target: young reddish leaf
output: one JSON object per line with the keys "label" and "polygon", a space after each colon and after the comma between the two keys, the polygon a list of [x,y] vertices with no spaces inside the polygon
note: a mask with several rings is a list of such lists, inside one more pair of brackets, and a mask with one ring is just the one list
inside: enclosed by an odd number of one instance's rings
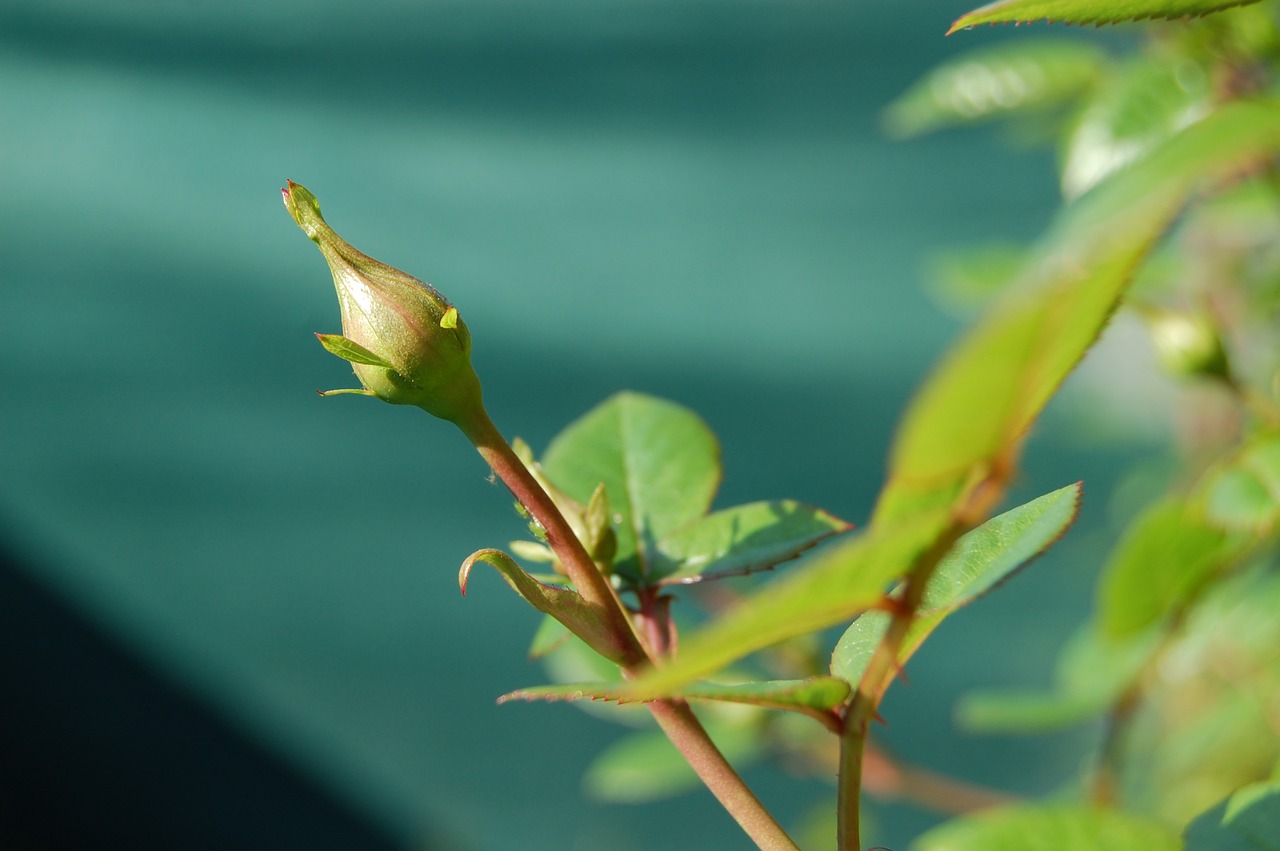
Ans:
{"label": "young reddish leaf", "polygon": [[948,31],[947,35],[980,24],[1003,23],[1027,23],[1041,20],[1074,24],[1098,25],[1149,19],[1172,19],[1204,15],[1225,9],[1255,3],[1259,0],[998,0],[968,13],[959,18]]}
{"label": "young reddish leaf", "polygon": [[[904,665],[932,632],[946,617],[984,594],[1041,554],[1062,536],[1074,521],[1078,510],[1081,487],[1078,483],[1050,493],[998,516],[963,536],[939,564],[927,582],[921,606],[900,649],[898,663]],[[849,682],[858,682],[892,620],[887,612],[873,611],[860,616],[842,636],[833,653],[831,668],[833,674]]]}
{"label": "young reddish leaf", "polygon": [[461,565],[458,585],[465,596],[471,570],[478,561],[495,567],[509,586],[536,609],[553,617],[604,657],[619,664],[626,663],[626,651],[618,645],[597,607],[585,600],[574,590],[541,583],[528,574],[506,554],[496,549],[484,549],[471,554]]}

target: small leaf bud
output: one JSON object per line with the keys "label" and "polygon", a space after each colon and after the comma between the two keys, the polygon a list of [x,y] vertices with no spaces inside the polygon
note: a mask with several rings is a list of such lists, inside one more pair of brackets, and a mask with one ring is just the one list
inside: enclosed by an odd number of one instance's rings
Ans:
{"label": "small leaf bud", "polygon": [[1155,350],[1163,366],[1172,374],[1178,376],[1202,376],[1223,379],[1230,379],[1229,361],[1220,336],[1212,321],[1203,314],[1157,307],[1144,307],[1141,311],[1148,324]]}

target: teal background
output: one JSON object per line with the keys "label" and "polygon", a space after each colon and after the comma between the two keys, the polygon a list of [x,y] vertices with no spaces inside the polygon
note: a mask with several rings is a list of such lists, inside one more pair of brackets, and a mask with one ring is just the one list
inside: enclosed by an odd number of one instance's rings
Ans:
{"label": "teal background", "polygon": [[[535,615],[490,576],[459,598],[455,568],[470,551],[521,536],[521,524],[460,435],[422,414],[351,397],[319,399],[313,390],[352,385],[348,368],[320,348],[311,332],[340,330],[324,262],[281,209],[278,187],[293,178],[319,195],[331,224],[363,250],[436,284],[465,314],[494,421],[540,448],[564,424],[616,390],[631,387],[696,408],[722,437],[726,473],[720,504],[770,497],[804,498],[861,524],[878,487],[893,423],[912,390],[958,328],[923,292],[921,268],[933,250],[974,240],[1032,238],[1057,201],[1049,154],[1008,151],[983,131],[891,144],[878,129],[878,110],[937,60],[1014,32],[941,33],[966,6],[947,0],[615,0],[538,2],[10,0],[0,4],[0,433],[0,516],[34,577],[265,750],[280,756],[401,845],[489,849],[747,848],[747,842],[704,793],[640,808],[601,804],[582,795],[580,771],[618,729],[566,706],[494,705],[497,694],[544,678],[523,656]],[[1046,682],[1055,649],[1086,606],[1102,513],[1089,506],[1080,537],[939,634],[887,706],[883,741],[905,758],[1012,791],[1044,792],[1076,771],[1080,740],[971,740],[950,728],[951,702],[970,685]],[[1057,408],[1030,452],[1022,489],[1031,496],[1082,477],[1108,483],[1111,463],[1070,441],[1071,417]],[[826,783],[759,768],[747,776],[788,824],[830,793]],[[877,807],[878,841],[901,849],[929,817],[893,805]],[[4,652],[40,658],[41,646],[17,644]]]}

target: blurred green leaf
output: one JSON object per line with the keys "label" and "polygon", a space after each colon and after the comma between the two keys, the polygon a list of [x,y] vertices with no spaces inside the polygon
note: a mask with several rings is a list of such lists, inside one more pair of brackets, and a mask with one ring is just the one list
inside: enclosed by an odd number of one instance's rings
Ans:
{"label": "blurred green leaf", "polygon": [[1181,498],[1167,497],[1149,508],[1132,523],[1109,560],[1100,579],[1097,606],[1102,626],[1111,636],[1122,637],[1136,633],[1160,621],[1178,605],[1188,600],[1236,555],[1237,549],[1225,533],[1206,524],[1200,512]]}
{"label": "blurred green leaf", "polygon": [[1266,782],[1244,787],[1208,811],[1197,817],[1188,827],[1184,835],[1184,851],[1280,851],[1280,783]]}
{"label": "blurred green leaf", "polygon": [[650,579],[689,582],[719,573],[739,573],[762,570],[791,559],[825,539],[850,529],[849,524],[815,507],[788,500],[779,500],[741,505],[705,516],[663,538],[657,546],[650,573]]}
{"label": "blurred green leaf", "polygon": [[1161,634],[1156,630],[1119,639],[1107,636],[1097,624],[1092,623],[1078,629],[1059,656],[1052,688],[1048,690],[1008,689],[989,689],[972,691],[963,696],[956,708],[957,725],[969,732],[993,734],[1015,734],[1042,733],[1077,725],[1106,713],[1134,682],[1160,644]]}
{"label": "blurred green leaf", "polygon": [[1247,446],[1236,461],[1213,474],[1206,486],[1206,516],[1209,521],[1225,529],[1246,531],[1263,532],[1275,526],[1280,517],[1280,439],[1268,436]]}
{"label": "blurred green leaf", "polygon": [[1097,717],[1106,711],[1110,705],[1091,696],[1052,691],[1016,688],[976,690],[966,693],[957,704],[955,713],[956,725],[968,733],[1009,735],[1040,734],[1076,726]]}
{"label": "blurred green leaf", "polygon": [[[904,640],[898,656],[899,665],[904,665],[932,632],[948,615],[975,600],[1041,554],[1063,534],[1074,521],[1078,510],[1081,488],[1078,483],[1050,493],[1002,514],[963,536],[941,561],[926,584],[921,607]],[[860,681],[867,665],[889,626],[892,617],[887,612],[873,611],[864,614],[849,627],[837,644],[833,654],[831,668],[834,675],[852,683]]]}
{"label": "blurred green leaf", "polygon": [[1140,58],[1109,72],[1108,85],[1099,88],[1087,102],[1066,139],[1063,155],[1061,185],[1065,198],[1076,198],[1120,168],[1142,157],[1171,136],[1209,114],[1214,96],[1208,70],[1189,59],[1174,61],[1164,58]]}
{"label": "blurred green leaf", "polygon": [[1181,133],[1148,157],[1069,207],[1020,278],[1020,282],[945,358],[909,407],[897,434],[888,481],[882,491],[870,529],[843,544],[832,545],[808,564],[769,584],[711,625],[683,640],[679,659],[632,682],[634,695],[655,698],[772,644],[850,619],[880,601],[886,586],[949,535],[960,534],[955,513],[980,487],[993,497],[1011,474],[1020,441],[1054,392],[1097,337],[1137,266],[1194,190],[1223,173],[1280,149],[1280,106],[1259,103],[1231,106]]}
{"label": "blurred green leaf", "polygon": [[1203,15],[1232,7],[1250,4],[1259,0],[999,0],[961,16],[951,27],[948,34],[980,24],[1001,23],[1026,23],[1042,20],[1067,23],[1096,25],[1155,18],[1171,19]]}
{"label": "blurred green leaf", "polygon": [[557,487],[585,506],[603,481],[616,522],[617,543],[615,572],[637,583],[648,583],[657,541],[707,513],[720,481],[719,443],[701,418],[677,404],[636,393],[618,393],[572,423],[553,440],[542,460],[542,470]]}
{"label": "blurred green leaf", "polygon": [[[663,733],[646,731],[625,736],[599,754],[587,769],[583,781],[584,789],[591,797],[606,801],[636,803],[656,800],[689,791],[698,787],[701,782],[688,764]],[[765,744],[755,727],[739,724],[717,724],[709,720],[704,723],[721,752],[739,768],[763,755]]]}
{"label": "blurred green leaf", "polygon": [[1080,807],[1058,807],[1026,805],[986,811],[949,822],[924,834],[912,846],[913,851],[1085,851],[1178,851],[1178,838],[1163,825],[1111,810]]}
{"label": "blurred green leaf", "polygon": [[1027,249],[1021,245],[1001,243],[948,250],[932,258],[927,267],[930,294],[944,307],[957,314],[967,315],[989,303],[1015,279],[1026,259]]}
{"label": "blurred green leaf", "polygon": [[890,478],[876,508],[876,522],[951,500],[985,481],[999,483],[1010,472],[1019,442],[1041,410],[1099,334],[1138,265],[1192,193],[1207,182],[1280,149],[1280,108],[1271,102],[1230,106],[1170,139],[1150,155],[1068,207],[1024,269],[1017,283],[948,354],[911,403],[898,432],[891,460]]}
{"label": "blurred green leaf", "polygon": [[1106,55],[1095,46],[1077,40],[1057,39],[1027,39],[982,48],[964,53],[938,66],[887,107],[884,116],[887,131],[899,138],[920,135],[947,126],[1002,117],[1023,110],[1055,106],[1069,101],[1095,84],[1103,69]]}

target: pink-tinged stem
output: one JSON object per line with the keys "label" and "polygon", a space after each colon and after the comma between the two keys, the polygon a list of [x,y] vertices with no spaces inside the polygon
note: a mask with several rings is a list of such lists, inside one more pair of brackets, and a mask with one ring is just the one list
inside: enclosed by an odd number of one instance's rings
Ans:
{"label": "pink-tinged stem", "polygon": [[[496,474],[545,531],[547,544],[554,550],[579,594],[602,611],[625,661],[621,669],[630,678],[652,663],[650,652],[636,632],[634,625],[612,584],[597,567],[556,505],[508,444],[482,407],[457,424]],[[660,727],[721,804],[756,844],[767,851],[799,851],[794,843],[730,765],[686,703],[674,700],[658,700],[647,705]]]}

